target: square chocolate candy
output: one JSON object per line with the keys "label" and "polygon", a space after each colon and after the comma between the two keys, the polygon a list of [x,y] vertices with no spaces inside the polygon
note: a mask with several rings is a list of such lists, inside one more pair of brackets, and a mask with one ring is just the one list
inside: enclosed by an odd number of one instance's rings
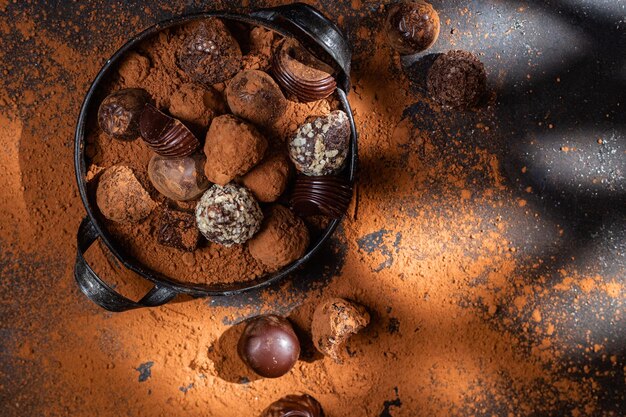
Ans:
{"label": "square chocolate candy", "polygon": [[195,217],[193,214],[181,211],[169,209],[163,212],[159,220],[158,231],[158,242],[163,245],[175,248],[184,251],[191,252],[195,250],[198,246],[200,238],[200,233],[195,222]]}

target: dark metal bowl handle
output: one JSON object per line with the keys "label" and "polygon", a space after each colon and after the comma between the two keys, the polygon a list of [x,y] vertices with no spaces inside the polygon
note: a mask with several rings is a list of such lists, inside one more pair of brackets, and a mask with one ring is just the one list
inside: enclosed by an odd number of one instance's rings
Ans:
{"label": "dark metal bowl handle", "polygon": [[339,87],[348,93],[350,86],[351,49],[341,30],[318,10],[304,3],[294,3],[281,6],[253,11],[250,16],[265,22],[268,27],[275,27],[282,31],[290,34],[301,41],[307,47],[315,46],[319,48],[335,62],[339,72],[336,77]]}
{"label": "dark metal bowl handle", "polygon": [[153,307],[165,304],[174,298],[178,293],[169,287],[161,285],[156,285],[140,300],[136,302],[118,293],[107,284],[93,271],[84,258],[84,254],[99,236],[98,231],[89,218],[85,217],[79,227],[77,235],[77,256],[74,271],[74,275],[79,287],[84,294],[95,303],[107,310],[115,312],[120,312],[143,307]]}

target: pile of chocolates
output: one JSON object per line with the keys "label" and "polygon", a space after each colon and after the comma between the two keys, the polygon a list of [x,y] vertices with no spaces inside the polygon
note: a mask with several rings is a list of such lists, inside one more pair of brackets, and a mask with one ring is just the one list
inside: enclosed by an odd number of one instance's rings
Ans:
{"label": "pile of chocolates", "polygon": [[[268,130],[283,117],[290,102],[308,102],[323,99],[333,94],[336,88],[332,67],[313,56],[295,40],[283,39],[274,50],[269,73],[258,69],[243,69],[242,49],[225,24],[216,17],[192,22],[186,26],[174,56],[179,70],[188,79],[169,99],[168,108],[160,108],[146,90],[141,88],[125,88],[112,92],[101,102],[98,113],[98,123],[102,131],[116,140],[133,141],[139,137],[153,153],[144,173],[135,171],[123,163],[107,168],[100,177],[96,192],[96,201],[102,215],[108,220],[119,223],[140,223],[158,208],[160,221],[153,234],[160,244],[191,253],[203,245],[212,244],[225,246],[245,245],[251,256],[269,271],[278,270],[300,258],[307,250],[310,240],[308,228],[300,216],[323,215],[333,218],[342,216],[351,200],[351,185],[339,175],[344,168],[349,152],[350,126],[347,114],[338,109],[326,115],[310,118],[290,137],[284,137],[277,147],[275,138],[267,135]],[[285,193],[297,171],[291,199]],[[151,186],[167,200],[151,198]],[[216,109],[215,101],[227,102],[227,108]],[[211,86],[222,82],[221,94]],[[146,175],[149,181],[140,182]]]}

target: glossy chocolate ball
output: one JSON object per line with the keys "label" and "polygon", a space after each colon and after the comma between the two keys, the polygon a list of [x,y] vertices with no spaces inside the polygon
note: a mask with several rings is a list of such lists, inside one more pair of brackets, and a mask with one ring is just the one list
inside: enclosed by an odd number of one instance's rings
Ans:
{"label": "glossy chocolate ball", "polygon": [[238,343],[238,351],[241,358],[254,372],[263,377],[270,378],[277,378],[287,373],[298,360],[300,352],[300,343],[289,321],[285,318],[274,315],[263,315],[249,321]]}
{"label": "glossy chocolate ball", "polygon": [[305,395],[288,395],[276,401],[269,406],[262,412],[261,417],[324,417],[324,413],[320,404],[316,399],[308,395],[304,394]]}
{"label": "glossy chocolate ball", "polygon": [[151,159],[148,166],[148,175],[151,182],[156,189],[167,198],[178,201],[183,201],[192,200],[198,197],[208,188],[210,184],[204,173],[204,166],[206,159],[202,153],[197,153],[189,156],[176,158],[167,158],[160,155],[154,155]]}
{"label": "glossy chocolate ball", "polygon": [[98,123],[101,129],[110,136],[116,139],[128,141],[136,139],[139,135],[139,120],[145,104],[150,101],[150,96],[145,90],[136,88],[129,88],[116,91],[105,98],[99,106],[98,115]]}
{"label": "glossy chocolate ball", "polygon": [[406,55],[413,54],[424,51],[433,45],[438,37],[440,29],[440,22],[438,14],[434,9],[431,4],[421,0],[414,1],[403,1],[392,6],[389,10],[386,21],[385,29],[390,45],[401,54]]}

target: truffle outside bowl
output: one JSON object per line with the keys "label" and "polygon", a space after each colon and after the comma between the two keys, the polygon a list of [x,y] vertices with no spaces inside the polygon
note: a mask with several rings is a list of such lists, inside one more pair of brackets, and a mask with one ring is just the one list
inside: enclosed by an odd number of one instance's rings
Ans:
{"label": "truffle outside bowl", "polygon": [[[109,59],[98,73],[85,96],[79,115],[75,136],[75,169],[79,191],[87,214],[79,226],[77,236],[77,253],[74,275],[79,287],[86,296],[106,310],[117,312],[143,307],[153,307],[165,304],[179,294],[186,294],[194,297],[215,296],[225,297],[269,286],[287,277],[312,258],[331,236],[342,219],[332,220],[316,241],[312,242],[307,251],[301,258],[279,271],[252,280],[226,284],[201,284],[180,282],[149,269],[127,254],[101,224],[95,214],[95,208],[88,196],[86,177],[88,162],[84,152],[88,121],[98,109],[97,91],[108,78],[120,60],[143,41],[162,30],[198,19],[216,17],[265,27],[287,37],[295,38],[319,58],[333,64],[337,86],[336,94],[342,108],[348,115],[351,129],[350,150],[346,167],[342,174],[352,183],[355,179],[357,160],[357,134],[352,113],[346,96],[350,86],[349,80],[351,53],[348,43],[337,26],[313,7],[299,3],[266,9],[260,9],[247,14],[240,14],[212,11],[180,16],[157,23],[134,37],[124,45]],[[95,273],[84,258],[84,254],[97,239],[101,240],[123,266],[133,271],[153,284],[151,290],[138,301],[134,301],[117,292]]]}

